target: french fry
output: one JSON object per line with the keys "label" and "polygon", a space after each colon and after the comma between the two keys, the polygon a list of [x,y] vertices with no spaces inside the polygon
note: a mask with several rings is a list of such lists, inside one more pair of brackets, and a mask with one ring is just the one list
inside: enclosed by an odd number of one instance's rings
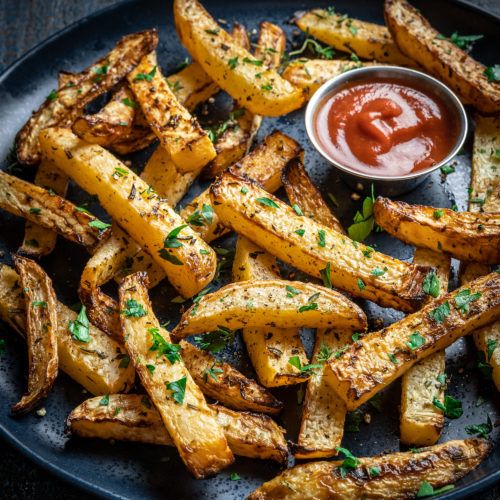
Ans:
{"label": "french fry", "polygon": [[386,63],[407,66],[415,66],[414,61],[403,54],[394,41],[388,29],[384,26],[356,19],[324,9],[313,9],[298,16],[295,21],[298,27],[312,36],[337,50],[350,53],[354,53],[362,59],[375,60]]}
{"label": "french fry", "polygon": [[[148,397],[139,395],[111,394],[107,405],[102,405],[100,397],[86,400],[72,411],[67,420],[67,427],[71,434],[85,438],[97,438],[109,440],[134,441],[159,445],[175,446],[163,423],[159,413],[151,403]],[[219,405],[209,405],[210,410],[216,415],[217,421],[223,430],[229,446],[235,455],[261,459],[270,459],[282,464],[286,461],[288,453],[287,445],[281,428],[270,417],[246,412],[236,412]]]}
{"label": "french fry", "polygon": [[45,189],[0,171],[0,208],[13,214],[24,218],[49,230],[54,231],[69,240],[80,244],[91,250],[101,241],[109,236],[109,231],[92,214],[80,210],[69,201]]}
{"label": "french fry", "polygon": [[[50,254],[55,247],[57,239],[57,232],[49,231],[44,227],[30,221],[26,221],[24,239],[18,252],[33,258],[38,258]],[[46,159],[42,159],[37,171],[34,182],[37,185],[50,190],[65,199],[68,184],[68,180],[66,176],[59,171]]]}
{"label": "french fry", "polygon": [[40,108],[36,111],[19,132],[16,138],[17,154],[19,162],[23,164],[37,164],[41,159],[41,152],[39,142],[39,133],[50,126],[69,127],[81,113],[85,106],[101,94],[109,90],[128,74],[139,62],[142,57],[156,48],[158,41],[158,36],[155,29],[124,36],[109,53],[78,75],[75,85],[61,87],[54,95],[47,98]]}
{"label": "french fry", "polygon": [[157,136],[161,144],[169,153],[173,161],[181,172],[198,171],[217,155],[207,134],[201,127],[197,121],[178,100],[161,73],[159,69],[155,52],[151,52],[141,60],[138,66],[131,71],[127,78],[130,86],[136,97],[153,131]]}
{"label": "french fry", "polygon": [[[110,394],[120,392],[127,392],[134,383],[134,371],[132,365],[125,367],[121,361],[125,355],[120,345],[100,330],[90,325],[89,330],[89,339],[85,342],[73,338],[68,329],[69,324],[77,321],[77,313],[57,301],[57,348],[59,364],[59,368],[94,395]],[[26,328],[26,315],[25,304],[21,293],[22,289],[19,283],[19,275],[7,265],[2,265],[0,269],[0,318],[23,336]]]}
{"label": "french fry", "polygon": [[39,265],[32,261],[16,255],[14,261],[20,278],[20,282],[25,298],[26,322],[26,338],[28,346],[29,362],[28,391],[17,404],[12,407],[12,413],[26,413],[35,407],[50,391],[55,381],[58,371],[57,337],[56,332],[58,328],[57,319],[57,302],[50,278],[46,274]]}
{"label": "french fry", "polygon": [[402,452],[357,459],[360,461],[351,471],[341,467],[343,461],[320,461],[299,465],[285,471],[273,479],[265,483],[247,497],[250,500],[276,499],[299,500],[307,499],[324,500],[335,498],[353,499],[358,498],[391,498],[399,499],[415,498],[424,480],[436,489],[455,482],[477,467],[491,452],[492,444],[483,438],[450,441],[414,452]]}
{"label": "french fry", "polygon": [[[161,328],[153,313],[145,282],[147,278],[144,273],[135,273],[124,279],[119,289],[120,309],[125,312],[120,316],[124,333],[125,345],[142,383],[156,408],[183,461],[195,478],[202,478],[216,473],[231,464],[234,459],[221,428],[205,401],[204,397],[187,370],[180,356],[179,348],[171,344],[168,332]],[[133,306],[139,311],[135,313],[127,313],[128,308]]]}
{"label": "french fry", "polygon": [[427,304],[419,311],[407,316],[380,331],[371,333],[363,337],[362,342],[357,342],[352,346],[338,359],[330,360],[325,372],[329,384],[345,402],[349,411],[354,410],[412,367],[418,361],[448,346],[459,338],[500,318],[500,274],[492,273],[474,281]]}
{"label": "french fry", "polygon": [[[308,359],[300,337],[300,331],[296,328],[288,329],[277,327],[261,328],[251,328],[247,327],[242,329],[242,336],[251,361],[260,382],[267,387],[275,387],[300,383],[307,379],[308,374],[297,370],[289,361],[293,356],[298,356],[301,366],[308,365]],[[258,247],[245,237],[238,236],[232,272],[233,282],[281,278],[276,258]]]}
{"label": "french fry", "polygon": [[333,326],[361,331],[365,330],[367,326],[366,316],[360,308],[340,293],[315,284],[274,279],[276,280],[255,280],[229,284],[214,292],[204,295],[189,309],[185,312],[172,332],[174,338],[181,339],[193,334],[216,331],[220,325],[227,329],[233,330],[245,327],[267,328],[279,325],[284,328],[316,327],[323,328]]}
{"label": "french fry", "polygon": [[[403,375],[400,417],[400,438],[402,443],[423,446],[428,446],[436,443],[444,426],[444,413],[433,404],[434,399],[444,403],[444,394],[446,386],[445,361],[445,352],[443,350],[434,353],[418,362]],[[436,271],[436,278],[434,295],[441,295],[447,293],[451,261],[450,256],[422,248],[416,248],[413,262],[422,265],[433,267]],[[432,299],[429,297],[428,302]]]}
{"label": "french fry", "polygon": [[[100,146],[86,143],[66,129],[48,129],[42,132],[40,139],[44,154],[86,191],[97,195],[101,204],[117,222],[121,224],[140,246],[146,250],[163,269],[174,287],[184,296],[189,297],[195,295],[212,280],[216,267],[216,253],[198,237],[194,231],[184,225],[182,220],[168,204],[152,196],[148,185],[110,153]],[[181,238],[190,238],[189,245],[182,243]]]}
{"label": "french fry", "polygon": [[383,306],[409,311],[416,309],[425,297],[422,287],[428,268],[409,264],[377,252],[360,243],[354,242],[344,235],[303,216],[299,216],[293,209],[250,181],[243,179],[232,172],[226,172],[211,186],[211,197],[214,208],[222,223],[253,241],[261,247],[287,263],[319,279],[329,269],[333,285],[354,295],[371,300]]}

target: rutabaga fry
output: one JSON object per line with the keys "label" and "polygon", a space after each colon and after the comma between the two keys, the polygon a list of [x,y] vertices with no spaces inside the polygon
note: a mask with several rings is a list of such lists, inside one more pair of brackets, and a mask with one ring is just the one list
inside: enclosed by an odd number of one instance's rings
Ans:
{"label": "rutabaga fry", "polygon": [[378,252],[369,247],[351,240],[346,236],[297,213],[289,206],[248,180],[243,179],[230,171],[222,175],[211,187],[211,197],[214,208],[223,224],[250,239],[265,250],[291,265],[319,279],[329,270],[331,281],[335,287],[349,292],[356,296],[371,300],[383,306],[409,311],[416,309],[424,301],[423,281],[430,268],[409,264]]}
{"label": "rutabaga fry", "polygon": [[124,332],[125,345],[136,371],[152,402],[156,407],[166,428],[179,452],[181,458],[195,478],[201,478],[215,474],[235,461],[221,427],[206,403],[202,393],[193,380],[182,360],[179,346],[171,343],[168,332],[161,328],[152,310],[147,291],[145,272],[128,275],[123,281],[119,290],[122,328]]}
{"label": "rutabaga fry", "polygon": [[[85,438],[97,438],[109,440],[132,441],[159,445],[174,446],[173,441],[164,425],[160,415],[147,396],[139,395],[111,394],[105,405],[100,397],[88,399],[74,409],[67,418],[67,427],[71,434]],[[288,450],[283,430],[268,416],[246,412],[237,412],[218,405],[209,405],[210,410],[216,415],[217,421],[223,430],[229,446],[235,455],[261,459],[270,459],[282,464],[287,460]]]}
{"label": "rutabaga fry", "polygon": [[42,132],[41,141],[43,151],[60,169],[64,171],[87,192],[97,195],[101,204],[115,220],[123,226],[133,239],[144,248],[164,270],[173,286],[185,297],[193,296],[205,287],[212,279],[216,269],[216,256],[214,251],[206,244],[196,234],[169,205],[156,196],[152,196],[150,187],[132,171],[111,154],[100,146],[86,143],[66,129],[49,129]]}
{"label": "rutabaga fry", "polygon": [[69,127],[81,113],[85,106],[101,94],[109,90],[127,75],[139,62],[142,57],[156,48],[158,41],[156,29],[128,35],[122,38],[109,53],[78,75],[74,85],[61,87],[54,95],[47,98],[40,108],[33,114],[17,135],[16,140],[18,160],[24,164],[37,164],[41,159],[39,136],[40,132],[49,127]]}
{"label": "rutabaga fry", "polygon": [[444,208],[440,209],[419,205],[413,205],[400,201],[392,201],[387,198],[378,197],[373,207],[373,211],[376,223],[390,234],[407,243],[437,251],[445,252],[458,259],[493,264],[500,262],[500,213],[457,212],[453,210]]}
{"label": "rutabaga fry", "polygon": [[152,52],[141,60],[138,66],[131,71],[127,77],[130,86],[150,126],[159,139],[162,146],[166,149],[181,172],[190,172],[199,170],[217,155],[214,147],[206,132],[202,129],[198,122],[178,100],[163,76],[157,62],[156,53]]}
{"label": "rutabaga fry", "polygon": [[474,281],[427,304],[419,311],[410,315],[377,332],[369,333],[347,350],[340,358],[331,360],[326,370],[327,380],[331,386],[345,402],[349,411],[354,410],[411,368],[416,362],[448,346],[459,338],[500,318],[500,273],[492,273]]}
{"label": "rutabaga fry", "polygon": [[17,404],[12,407],[12,413],[25,413],[30,411],[49,393],[57,377],[58,369],[57,339],[56,334],[58,329],[57,302],[50,278],[46,274],[40,266],[33,261],[19,256],[14,256],[15,265],[20,278],[20,283],[25,299],[26,321],[26,338],[28,346],[29,362],[28,391]]}
{"label": "rutabaga fry", "polygon": [[81,244],[91,251],[99,242],[107,238],[110,234],[106,225],[97,219],[90,213],[77,207],[70,202],[46,189],[0,171],[0,208],[13,214],[24,218],[47,229],[52,230],[69,240]]}
{"label": "rutabaga fry", "polygon": [[325,500],[335,498],[349,499],[368,498],[388,498],[402,500],[415,497],[424,481],[428,483],[433,490],[455,482],[477,467],[489,455],[493,445],[485,439],[468,439],[447,442],[427,448],[419,449],[417,453],[409,452],[402,452],[358,459],[353,456],[349,461],[349,466],[343,466],[343,461],[320,461],[299,465],[285,471],[278,476],[264,484],[247,497],[250,500],[278,499],[297,500]]}
{"label": "rutabaga fry", "polygon": [[253,56],[246,50],[238,45],[227,32],[223,30],[201,5],[197,0],[175,0],[174,5],[174,19],[177,31],[182,43],[214,81],[224,90],[237,100],[240,106],[244,107],[253,113],[265,116],[279,116],[300,108],[304,102],[304,96],[302,91],[294,87],[280,76],[275,69],[262,69],[262,62],[256,62]]}

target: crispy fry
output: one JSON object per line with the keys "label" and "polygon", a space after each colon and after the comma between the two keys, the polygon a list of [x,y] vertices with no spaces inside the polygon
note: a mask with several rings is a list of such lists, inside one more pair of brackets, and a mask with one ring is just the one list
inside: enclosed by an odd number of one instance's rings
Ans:
{"label": "crispy fry", "polygon": [[92,214],[78,209],[75,205],[43,188],[9,175],[4,172],[0,172],[0,208],[26,219],[47,229],[52,230],[69,240],[81,244],[91,250],[101,241],[109,236],[109,232],[106,228],[102,229],[92,226],[98,222]]}
{"label": "crispy fry", "polygon": [[[124,279],[119,289],[120,309],[125,312],[121,316],[125,345],[142,383],[159,412],[165,426],[179,452],[181,458],[192,474],[199,479],[218,472],[232,463],[234,459],[225,437],[215,417],[207,405],[201,392],[191,377],[178,352],[170,341],[169,333],[161,328],[152,310],[145,282],[147,278],[144,273],[136,273]],[[131,303],[139,304],[140,312],[136,314],[127,314],[127,309]]]}
{"label": "crispy fry", "polygon": [[[57,301],[57,347],[59,363],[59,368],[94,395],[127,392],[134,383],[134,371],[131,365],[127,367],[122,365],[123,351],[119,344],[107,336],[104,332],[90,325],[89,330],[89,340],[85,342],[79,341],[71,335],[68,329],[69,323],[77,320],[77,313]],[[26,328],[26,312],[19,282],[19,276],[10,266],[2,265],[0,269],[0,317],[23,336]]]}
{"label": "crispy fry", "polygon": [[[135,395],[111,394],[107,405],[102,405],[100,397],[86,400],[72,411],[67,420],[67,427],[73,435],[85,438],[97,438],[109,440],[132,441],[161,445],[175,446],[164,425],[158,412],[147,396]],[[286,461],[288,451],[283,431],[270,417],[246,412],[236,412],[219,405],[209,405],[210,410],[214,411],[218,423],[222,427],[229,446],[235,455],[261,459],[270,459],[282,464]],[[117,408],[121,409],[117,414]]]}
{"label": "crispy fry", "polygon": [[[18,252],[33,258],[38,258],[50,254],[55,247],[57,239],[57,233],[53,231],[49,231],[44,227],[30,221],[26,221],[24,239]],[[54,167],[52,163],[45,159],[43,159],[37,171],[34,182],[37,185],[52,191],[60,197],[65,198],[68,184],[68,178]]]}
{"label": "crispy fry", "polygon": [[278,324],[284,328],[316,327],[323,328],[332,326],[350,328],[354,330],[365,331],[367,325],[366,316],[360,308],[340,293],[315,284],[274,279],[276,280],[254,280],[230,284],[212,293],[204,295],[189,309],[184,313],[171,335],[180,339],[192,334],[214,331],[221,325],[225,328],[232,330],[245,327],[268,328]]}
{"label": "crispy fry", "polygon": [[417,205],[413,205],[400,201],[392,201],[387,198],[378,197],[373,207],[373,211],[376,223],[390,234],[407,243],[437,251],[445,252],[458,259],[493,264],[500,262],[500,213],[484,214],[473,212],[459,212],[449,209],[436,209],[432,207]]}
{"label": "crispy fry", "polygon": [[[349,411],[354,410],[408,370],[412,366],[421,359],[443,349],[461,337],[500,318],[500,274],[492,273],[474,281],[427,304],[419,311],[407,316],[378,332],[374,332],[363,337],[362,342],[356,343],[351,347],[338,359],[331,360],[326,371],[327,379],[331,386],[345,402]],[[413,335],[418,335],[419,343],[410,347]]]}
{"label": "crispy fry", "polygon": [[493,445],[483,438],[451,441],[420,450],[416,453],[409,452],[395,453],[359,459],[359,465],[352,470],[341,469],[342,461],[326,462],[312,462],[291,468],[264,484],[247,497],[250,500],[276,499],[299,500],[309,499],[322,500],[337,498],[349,499],[364,498],[386,498],[389,494],[391,499],[401,500],[415,497],[423,481],[427,481],[433,488],[438,488],[456,481],[477,467],[489,455]]}
{"label": "crispy fry", "polygon": [[[216,256],[214,251],[200,239],[190,227],[184,227],[183,221],[168,204],[157,197],[152,198],[147,184],[110,153],[100,146],[86,143],[66,129],[48,129],[41,133],[41,142],[44,153],[60,168],[89,193],[98,195],[101,204],[154,259],[163,268],[173,286],[182,294],[187,297],[195,295],[211,281],[216,269]],[[182,243],[181,238],[190,238],[189,245]]]}
{"label": "crispy fry", "polygon": [[153,131],[157,136],[161,144],[169,153],[172,159],[181,172],[190,172],[199,170],[217,155],[214,148],[208,136],[193,116],[180,103],[164,78],[159,69],[155,52],[151,52],[141,60],[138,66],[131,71],[127,78],[130,85]]}
{"label": "crispy fry", "polygon": [[384,10],[387,27],[400,50],[423,67],[427,71],[437,77],[456,92],[463,100],[472,105],[484,114],[495,114],[500,112],[500,89],[497,83],[489,81],[485,74],[486,67],[482,65],[453,43],[440,35],[438,31],[432,27],[425,17],[405,0],[386,0]]}
{"label": "crispy fry", "polygon": [[266,116],[279,116],[290,112],[301,107],[305,101],[302,91],[293,87],[290,83],[285,80],[273,69],[262,70],[262,64],[249,62],[255,60],[249,52],[236,44],[229,34],[223,30],[200,4],[197,0],[175,0],[174,5],[174,19],[177,31],[182,43],[214,81],[224,90],[237,100],[240,105],[255,114]]}
{"label": "crispy fry", "polygon": [[[386,306],[408,311],[416,309],[423,300],[425,295],[422,288],[424,277],[430,269],[406,263],[379,253],[360,243],[354,242],[344,235],[306,217],[300,216],[291,208],[250,181],[242,179],[231,171],[221,176],[211,187],[211,196],[214,208],[223,223],[237,232],[244,235],[269,252],[291,265],[318,278],[330,268],[331,280],[335,287]],[[383,273],[377,277],[372,271],[379,268]],[[370,258],[365,257],[368,252]]]}
{"label": "crispy fry", "polygon": [[12,407],[12,413],[25,413],[30,411],[49,393],[57,377],[58,369],[57,339],[56,334],[58,328],[57,317],[57,302],[50,278],[46,274],[39,265],[32,261],[16,255],[14,260],[25,299],[26,321],[26,338],[28,346],[29,362],[28,391],[17,404]]}
{"label": "crispy fry", "polygon": [[16,139],[18,160],[24,164],[37,164],[41,158],[39,135],[42,130],[53,126],[66,127],[71,126],[74,121],[81,113],[85,106],[99,95],[107,91],[116,84],[135,67],[143,56],[155,49],[158,42],[158,37],[155,29],[124,36],[109,53],[84,71],[79,74],[74,86],[65,86],[59,89],[54,97],[47,98],[40,108],[36,111],[19,132]]}
{"label": "crispy fry", "polygon": [[110,150],[120,155],[127,155],[144,149],[151,145],[156,140],[156,136],[150,127],[141,109],[136,109],[135,116],[130,134],[123,138],[109,145]]}
{"label": "crispy fry", "polygon": [[245,410],[274,415],[280,413],[284,405],[269,392],[254,381],[246,377],[227,363],[218,361],[208,352],[200,349],[186,341],[181,341],[182,353],[182,358],[190,374],[203,393],[231,408],[238,410]]}

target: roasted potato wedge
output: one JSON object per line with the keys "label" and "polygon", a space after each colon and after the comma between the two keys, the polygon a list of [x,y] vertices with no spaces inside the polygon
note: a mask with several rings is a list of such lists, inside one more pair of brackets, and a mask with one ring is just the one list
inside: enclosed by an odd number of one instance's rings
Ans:
{"label": "roasted potato wedge", "polygon": [[217,155],[214,147],[206,132],[197,121],[178,100],[163,76],[157,62],[156,52],[151,52],[141,60],[138,66],[131,71],[127,77],[130,86],[151,128],[158,138],[161,144],[169,153],[173,161],[181,172],[190,172],[199,170]]}
{"label": "roasted potato wedge", "polygon": [[0,171],[0,208],[13,214],[24,218],[47,229],[52,230],[69,240],[81,244],[91,251],[100,242],[109,236],[109,232],[92,214],[80,210],[70,202],[46,189]]}
{"label": "roasted potato wedge", "polygon": [[201,5],[197,0],[175,0],[174,5],[174,19],[177,31],[182,43],[208,74],[220,87],[237,100],[240,106],[244,107],[253,113],[265,116],[279,116],[300,108],[304,103],[304,96],[302,91],[294,87],[280,76],[275,69],[262,69],[262,64],[258,64],[250,53],[235,42],[227,32],[223,30]]}
{"label": "roasted potato wedge", "polygon": [[341,294],[328,288],[310,283],[280,280],[275,280],[255,280],[229,284],[212,293],[206,294],[184,313],[179,322],[172,332],[174,338],[180,339],[192,334],[214,331],[221,325],[225,328],[233,330],[245,327],[267,328],[279,325],[284,328],[316,327],[323,328],[334,326],[362,331],[368,326],[364,312],[355,304]]}
{"label": "roasted potato wedge", "polygon": [[[195,478],[202,478],[216,473],[233,462],[234,458],[222,430],[213,413],[208,407],[200,390],[193,380],[182,360],[179,346],[170,343],[169,333],[161,327],[153,312],[147,290],[145,273],[137,273],[126,276],[119,288],[121,319],[126,349],[143,385],[155,406],[183,461]],[[132,306],[136,312],[129,312]]]}
{"label": "roasted potato wedge", "polygon": [[407,243],[437,251],[445,252],[460,260],[473,261],[489,264],[495,264],[500,262],[500,213],[486,214],[471,212],[459,212],[449,209],[438,209],[431,207],[419,205],[413,205],[400,201],[392,201],[387,198],[378,197],[374,205],[373,210],[375,221],[380,227],[395,237]]}
{"label": "roasted potato wedge", "polygon": [[219,361],[209,353],[185,341],[181,341],[180,345],[182,349],[182,358],[194,381],[204,394],[218,401],[231,408],[238,410],[245,410],[274,415],[280,413],[283,408],[283,404],[264,388],[244,375],[227,363]]}
{"label": "roasted potato wedge", "polygon": [[12,407],[12,413],[27,413],[37,405],[50,391],[55,381],[58,371],[57,337],[56,333],[58,329],[57,302],[50,278],[46,274],[40,266],[33,261],[16,255],[14,260],[25,299],[26,321],[26,338],[28,346],[29,362],[28,391],[17,404]]}
{"label": "roasted potato wedge", "polygon": [[[100,203],[153,258],[164,270],[173,286],[184,296],[189,297],[195,295],[211,281],[216,269],[216,254],[191,228],[185,226],[182,219],[171,207],[156,196],[152,196],[150,188],[147,184],[110,153],[98,145],[88,144],[66,129],[49,129],[42,132],[40,139],[44,153],[62,170],[86,191],[98,196]],[[179,238],[189,238],[189,245],[183,244]]]}
{"label": "roasted potato wedge", "polygon": [[384,10],[387,27],[400,50],[430,73],[437,77],[456,92],[465,101],[471,104],[483,114],[495,114],[500,112],[500,88],[497,83],[489,81],[485,74],[486,67],[475,60],[464,51],[447,39],[439,36],[439,32],[432,27],[425,17],[405,0],[386,0]]}
{"label": "roasted potato wedge", "polygon": [[386,63],[407,66],[415,66],[414,61],[403,54],[399,49],[385,26],[351,18],[345,15],[324,9],[313,9],[297,16],[295,22],[301,30],[337,50],[350,53],[354,53],[362,59],[375,60]]}
{"label": "roasted potato wedge", "polygon": [[[298,356],[301,366],[308,365],[308,358],[301,341],[300,332],[296,327],[290,329],[275,327],[270,327],[261,329],[248,327],[242,329],[242,336],[251,361],[260,382],[267,387],[275,387],[300,383],[308,378],[308,374],[298,371],[289,361],[291,357]],[[279,279],[280,275],[276,258],[258,247],[245,237],[238,236],[232,272],[234,282],[266,279],[270,280]]]}
{"label": "roasted potato wedge", "polygon": [[[24,239],[18,252],[33,258],[38,258],[50,254],[55,247],[57,239],[57,233],[53,231],[49,231],[44,227],[30,221],[26,221]],[[65,199],[68,183],[68,178],[54,167],[52,163],[43,158],[37,171],[34,182],[35,184],[49,190]]]}
{"label": "roasted potato wedge", "polygon": [[282,180],[286,193],[291,205],[296,205],[305,216],[310,218],[341,233],[345,233],[343,226],[335,216],[322,196],[320,191],[313,183],[299,158],[295,158],[286,166],[282,176]]}
{"label": "roasted potato wedge", "polygon": [[[325,380],[324,367],[312,373],[308,381],[302,409],[301,425],[294,453],[295,458],[300,459],[325,458],[335,456],[341,443],[344,431],[344,425],[346,414],[346,405],[331,388]],[[352,330],[339,331],[335,329],[319,329],[316,333],[315,347],[313,355],[312,364],[323,364],[331,357],[342,350],[347,345],[351,343]]]}
{"label": "roasted potato wedge", "polygon": [[[85,438],[97,438],[109,440],[132,441],[161,445],[174,446],[173,441],[164,425],[160,415],[147,396],[137,395],[111,394],[106,405],[101,404],[102,398],[92,398],[85,401],[72,411],[67,420],[67,427],[71,434]],[[223,431],[229,446],[235,455],[261,459],[270,459],[282,464],[287,460],[288,450],[282,429],[269,417],[245,412],[236,412],[219,405],[209,405]]]}
{"label": "roasted potato wedge", "polygon": [[409,452],[401,452],[359,459],[359,465],[352,470],[340,469],[342,461],[324,462],[312,462],[291,468],[266,483],[249,495],[248,500],[267,499],[308,500],[319,500],[336,498],[349,499],[365,498],[369,499],[380,498],[403,499],[412,498],[416,496],[423,481],[427,481],[433,488],[438,488],[454,482],[461,478],[474,469],[487,457],[493,447],[486,439],[467,439],[452,441],[419,450],[415,453]]}
{"label": "roasted potato wedge", "polygon": [[328,80],[352,69],[380,64],[367,62],[339,60],[309,59],[299,59],[291,62],[285,69],[282,76],[296,87],[303,89],[308,100],[313,95],[320,86]]}
{"label": "roasted potato wedge", "polygon": [[128,86],[122,84],[112,96],[109,102],[98,112],[91,115],[83,115],[77,118],[72,127],[73,132],[81,138],[91,143],[107,146],[122,139],[130,134],[135,116],[135,108],[134,95]]}
{"label": "roasted potato wedge", "polygon": [[[430,269],[406,263],[379,253],[362,244],[352,241],[344,235],[303,216],[299,216],[293,209],[250,181],[240,178],[232,172],[227,172],[211,185],[211,195],[213,206],[222,223],[253,241],[264,249],[291,265],[319,279],[329,266],[333,285],[360,297],[369,299],[383,306],[409,311],[418,308],[425,296],[422,288],[424,278]],[[384,272],[377,277],[373,272],[376,268]]]}
{"label": "roasted potato wedge", "polygon": [[354,343],[340,358],[331,360],[325,371],[327,379],[331,386],[345,402],[349,411],[354,410],[405,372],[418,361],[448,346],[459,338],[500,318],[500,274],[492,273],[474,281],[427,304],[419,311],[408,316],[379,331],[368,334],[359,342]]}
{"label": "roasted potato wedge", "polygon": [[[403,375],[402,382],[402,390],[400,416],[400,439],[402,443],[423,446],[428,446],[436,443],[444,425],[444,414],[432,403],[436,399],[444,403],[444,394],[446,386],[445,361],[445,352],[443,350],[434,353],[418,362]],[[432,292],[437,296],[447,293],[451,263],[450,256],[423,248],[416,248],[413,262],[434,268],[437,281],[433,284],[438,288]],[[433,298],[429,296],[428,303]]]}
{"label": "roasted potato wedge", "polygon": [[[59,368],[94,395],[127,392],[134,383],[134,370],[132,365],[125,367],[121,361],[125,355],[120,345],[100,330],[89,324],[89,330],[88,341],[80,341],[69,332],[68,327],[77,320],[77,313],[57,301],[57,345]],[[26,315],[24,299],[21,295],[22,288],[19,283],[19,275],[7,265],[2,265],[0,269],[0,318],[12,327],[23,336],[26,328]]]}
{"label": "roasted potato wedge", "polygon": [[42,130],[53,126],[69,127],[81,113],[85,106],[101,94],[109,90],[121,80],[138,64],[142,57],[156,48],[158,41],[158,36],[155,29],[124,36],[108,54],[79,74],[74,86],[65,86],[59,89],[53,98],[47,98],[40,108],[36,111],[19,132],[16,139],[18,162],[25,164],[37,164],[41,159],[41,154],[39,142],[39,135]]}
{"label": "roasted potato wedge", "polygon": [[144,149],[151,145],[157,138],[153,131],[151,129],[141,109],[137,108],[135,113],[135,117],[130,134],[125,137],[110,144],[108,148],[115,153],[121,155],[127,155]]}

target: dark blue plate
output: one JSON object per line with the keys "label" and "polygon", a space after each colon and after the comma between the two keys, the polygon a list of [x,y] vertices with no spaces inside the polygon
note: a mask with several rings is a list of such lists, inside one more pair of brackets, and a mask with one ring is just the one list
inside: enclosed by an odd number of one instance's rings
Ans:
{"label": "dark blue plate", "polygon": [[[8,353],[0,358],[0,430],[3,436],[37,463],[65,479],[91,492],[110,498],[241,498],[280,471],[273,463],[239,458],[229,470],[212,479],[196,481],[191,478],[173,449],[147,445],[71,439],[64,434],[64,423],[68,413],[89,395],[62,373],[44,405],[48,413],[42,418],[31,415],[13,420],[9,408],[23,392],[26,381],[26,349],[22,342],[3,324],[0,336],[7,340]],[[172,71],[186,56],[173,27],[171,2],[163,0],[137,1],[121,3],[86,18],[60,32],[33,49],[0,75],[0,154],[5,169],[8,165],[7,157],[16,132],[55,86],[58,70],[78,71],[109,50],[122,35],[156,26],[160,31],[159,59],[165,72]],[[449,392],[463,401],[465,416],[446,424],[441,441],[466,437],[465,425],[485,422],[488,413],[494,421],[498,417],[499,401],[493,386],[481,380],[475,367],[475,350],[469,339],[462,339],[448,349],[447,372],[451,379]],[[483,34],[485,38],[475,44],[474,55],[488,65],[496,63],[500,44],[500,23],[496,18],[470,6],[446,0],[416,3],[442,33]],[[398,410],[400,386],[397,382],[382,393],[380,411],[369,405],[364,409],[372,416],[370,425],[361,423],[359,432],[346,432],[343,444],[358,456],[377,454],[389,450],[398,450]],[[359,204],[351,201],[349,189],[310,147],[304,132],[303,111],[278,119],[266,119],[259,134],[259,139],[277,127],[297,139],[306,148],[306,165],[324,192],[334,194],[339,203],[337,213],[347,226]],[[268,20],[285,27],[290,41],[294,27],[287,23],[295,11],[308,7],[325,5],[325,2],[278,1],[226,2],[215,0],[205,0],[205,5],[217,18],[244,23],[250,30],[258,27],[259,21]],[[455,172],[444,179],[437,173],[415,191],[403,197],[408,201],[447,207],[454,203],[465,210],[469,178],[471,141],[458,160]],[[55,253],[41,262],[54,280],[59,298],[69,305],[77,301],[76,290],[81,270],[88,256],[76,245],[60,240]],[[479,468],[457,483],[456,488],[445,498],[464,498],[500,481],[500,457],[496,451]],[[21,243],[24,225],[21,220],[1,212],[0,217],[0,248],[4,262],[10,263],[10,255]],[[382,22],[382,2],[340,0],[334,3],[337,10],[369,21]],[[300,412],[296,386],[274,392],[287,403],[281,422],[288,430],[290,439],[295,439]],[[165,282],[152,292],[155,309],[162,320],[178,318],[178,306],[169,302],[175,294]],[[413,249],[384,234],[376,234],[368,241],[382,251],[402,259],[412,259]],[[234,348],[221,355],[247,373],[252,372],[238,339]],[[371,304],[362,304],[373,319],[381,318],[387,323],[399,317],[399,312],[381,309]],[[69,198],[80,202],[85,199],[85,194],[72,186]],[[206,186],[200,182],[190,191],[190,197]],[[134,158],[135,165],[141,165],[148,152]],[[231,471],[241,475],[240,481],[230,481]],[[312,337],[305,332],[304,339],[309,349]],[[215,245],[232,245],[230,237]],[[32,173],[28,170],[17,174],[29,178]]]}

